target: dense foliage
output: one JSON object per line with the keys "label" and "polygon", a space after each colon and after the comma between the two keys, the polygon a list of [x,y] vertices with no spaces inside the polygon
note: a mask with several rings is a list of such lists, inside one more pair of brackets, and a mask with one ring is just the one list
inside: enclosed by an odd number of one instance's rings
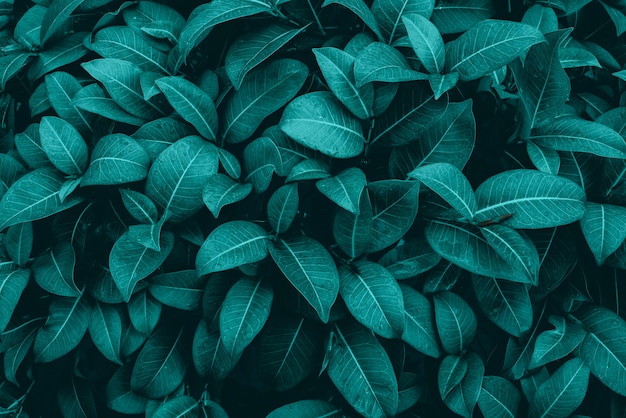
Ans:
{"label": "dense foliage", "polygon": [[623,417],[626,410],[626,326],[624,306],[626,247],[626,0],[221,0],[204,1],[41,0],[1,0],[0,5],[0,349],[0,406],[3,416],[36,417],[383,417],[565,417],[570,416]]}

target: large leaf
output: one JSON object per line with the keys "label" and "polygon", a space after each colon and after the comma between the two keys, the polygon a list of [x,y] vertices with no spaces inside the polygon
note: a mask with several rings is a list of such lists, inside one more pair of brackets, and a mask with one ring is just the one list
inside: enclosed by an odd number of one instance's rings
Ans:
{"label": "large leaf", "polygon": [[262,260],[267,256],[268,248],[268,234],[264,229],[257,225],[247,221],[238,220],[224,223],[213,230],[206,239],[199,250],[196,257],[196,267],[200,275],[231,269],[242,265],[256,262]]}
{"label": "large leaf", "polygon": [[533,45],[545,39],[539,30],[529,25],[511,21],[493,20],[488,19],[476,24],[456,39],[446,45],[446,63],[448,71],[458,71],[461,80],[466,81],[477,79],[507,64],[522,54]]}
{"label": "large leaf", "polygon": [[121,293],[125,301],[128,302],[137,283],[155,271],[165,260],[171,251],[174,245],[174,234],[169,231],[165,231],[162,236],[160,243],[161,251],[157,251],[150,249],[135,241],[129,233],[125,232],[114,244],[109,255],[109,267],[114,281]]}
{"label": "large leaf", "polygon": [[394,277],[383,267],[379,264],[367,261],[357,261],[349,267],[343,265],[339,267],[340,293],[348,309],[356,320],[380,336],[387,338],[393,338],[401,336],[404,330],[405,316],[402,292]]}
{"label": "large leaf", "polygon": [[410,13],[402,16],[403,23],[407,30],[410,43],[417,57],[428,72],[436,74],[442,73],[445,65],[445,55],[444,42],[436,26],[428,19],[416,13]]}
{"label": "large leaf", "polygon": [[273,243],[269,249],[272,258],[289,281],[316,311],[320,319],[325,323],[329,321],[330,310],[338,295],[340,286],[340,278],[333,259],[326,249],[319,242],[307,236],[301,236],[288,239],[282,239]]}
{"label": "large leaf", "polygon": [[150,163],[150,157],[142,146],[138,144],[136,140],[124,134],[111,134],[100,138],[92,152],[90,164],[81,180],[81,186],[104,185],[113,185],[133,182],[142,180],[147,177]]}
{"label": "large leaf", "polygon": [[142,70],[166,73],[167,55],[155,48],[139,34],[128,26],[111,26],[100,30],[95,35],[94,40],[91,44],[92,49],[105,58],[114,58],[128,61],[140,67]]}
{"label": "large leaf", "polygon": [[184,326],[177,331],[160,328],[155,334],[151,336],[141,350],[135,362],[132,372],[130,383],[132,390],[151,398],[160,398],[172,393],[184,379],[188,365],[184,350]]}
{"label": "large leaf", "polygon": [[364,149],[365,140],[359,121],[347,112],[330,92],[315,92],[302,95],[292,100],[283,112],[280,122],[280,127],[284,133],[299,143],[332,157],[341,158],[350,158],[359,155]]}
{"label": "large leaf", "polygon": [[404,328],[402,335],[402,340],[417,350],[429,356],[436,358],[441,357],[441,350],[438,337],[435,328],[434,316],[432,304],[426,297],[409,286],[401,285],[405,313]]}
{"label": "large leaf", "polygon": [[280,407],[272,411],[266,418],[290,418],[296,416],[303,418],[340,418],[342,415],[341,409],[326,401],[320,400],[300,400]]}
{"label": "large leaf", "polygon": [[542,384],[537,390],[529,406],[528,417],[532,418],[552,416],[568,416],[575,411],[582,402],[586,395],[590,371],[588,366],[579,358],[574,358],[565,363],[551,375],[549,379]]}
{"label": "large leaf", "polygon": [[76,129],[68,122],[60,118],[51,116],[46,116],[42,118],[40,125],[40,139],[42,148],[54,166],[62,172],[68,175],[77,176],[81,175],[87,167],[88,159],[88,154],[87,145]]}
{"label": "large leaf", "polygon": [[219,316],[219,326],[222,343],[232,357],[238,357],[263,328],[271,310],[273,298],[273,289],[265,279],[242,278],[233,285],[228,292],[222,306]]}
{"label": "large leaf", "polygon": [[113,305],[97,302],[94,306],[89,320],[88,329],[93,343],[104,356],[104,357],[113,362],[121,365],[122,363],[120,355],[122,335],[122,329],[121,310],[119,305]]}
{"label": "large leaf", "polygon": [[71,207],[79,203],[83,199],[76,197],[70,197],[61,202],[60,193],[63,182],[63,178],[60,173],[51,168],[40,168],[25,175],[15,182],[4,195],[0,201],[0,231],[10,226],[25,222],[44,218]]}
{"label": "large leaf", "polygon": [[144,191],[163,211],[163,216],[167,216],[172,221],[182,221],[199,211],[203,207],[202,193],[205,182],[218,171],[218,156],[216,147],[196,136],[191,136],[182,139],[170,146],[158,156],[149,170]]}
{"label": "large leaf", "polygon": [[476,333],[477,327],[477,319],[472,309],[466,301],[456,294],[449,291],[444,291],[433,296],[435,311],[435,317],[438,333],[444,350],[449,353],[454,354],[464,350],[472,341]]}
{"label": "large leaf", "polygon": [[585,214],[580,221],[580,225],[584,236],[590,249],[594,255],[597,265],[603,264],[607,257],[614,252],[623,243],[626,238],[626,208],[621,206],[588,202],[587,201]]}
{"label": "large leaf", "polygon": [[226,103],[224,113],[224,123],[222,127],[222,136],[227,142],[236,143],[244,141],[252,136],[263,120],[287,103],[293,98],[303,85],[309,73],[307,66],[299,61],[291,59],[279,59],[253,70],[242,84],[239,90],[233,93]]}
{"label": "large leaf", "polygon": [[30,276],[30,271],[21,269],[8,272],[0,272],[0,332],[4,331],[4,330],[9,323],[22,294],[28,283]]}
{"label": "large leaf", "polygon": [[480,307],[487,317],[502,329],[512,335],[519,337],[531,328],[533,321],[533,312],[531,302],[526,284],[477,275],[472,275],[472,282],[474,291]]}
{"label": "large leaf", "polygon": [[584,202],[585,193],[578,185],[564,178],[537,171],[520,169],[507,171],[496,175],[486,180],[477,188],[476,193],[479,208],[474,219],[480,222],[495,219],[503,216],[514,215],[504,223],[513,228],[525,228],[536,229],[562,225],[571,223],[582,218],[585,210]]}
{"label": "large leaf", "polygon": [[478,400],[478,405],[483,415],[495,418],[512,418],[517,417],[521,399],[521,395],[517,387],[508,380],[499,376],[484,376],[480,393]]}
{"label": "large leaf", "polygon": [[532,368],[537,368],[563,358],[573,351],[582,341],[586,334],[584,329],[577,323],[569,321],[562,317],[553,315],[548,318],[548,322],[554,326],[554,329],[545,331],[538,335],[535,343],[531,361],[529,367]]}
{"label": "large leaf", "polygon": [[576,314],[576,318],[580,320],[587,333],[577,350],[577,355],[584,360],[593,375],[613,391],[626,397],[626,345],[622,344],[626,336],[626,321],[606,308],[593,306]]}
{"label": "large leaf", "polygon": [[408,14],[418,14],[429,19],[433,11],[435,0],[375,0],[372,5],[371,9],[387,42],[390,43],[396,39],[406,34],[406,29],[402,23],[402,16]]}
{"label": "large leaf", "polygon": [[435,6],[431,18],[432,22],[434,23],[442,34],[447,34],[463,32],[481,21],[491,18],[496,12],[496,7],[493,0],[439,0]]}
{"label": "large leaf", "polygon": [[72,246],[69,242],[63,241],[54,246],[51,251],[39,256],[32,265],[32,270],[34,278],[38,285],[48,292],[59,296],[74,297],[80,296],[81,292],[77,287],[74,281],[75,273],[76,255]]}
{"label": "large leaf", "polygon": [[395,415],[398,403],[398,385],[391,362],[386,352],[371,332],[359,325],[351,322],[344,322],[335,326],[335,339],[330,352],[327,372],[334,385],[355,410],[364,416],[373,417],[382,417]]}
{"label": "large leaf", "polygon": [[56,298],[50,303],[48,316],[45,324],[37,333],[34,344],[33,350],[36,362],[50,362],[59,358],[68,353],[78,345],[88,328],[89,320],[91,313],[91,307],[87,299],[82,295],[76,298]]}
{"label": "large leaf", "polygon": [[354,68],[354,75],[356,83],[356,87],[361,87],[368,83],[376,81],[381,82],[402,82],[428,79],[427,75],[412,69],[407,59],[396,49],[386,44],[379,42],[373,42],[360,51],[355,59]]}

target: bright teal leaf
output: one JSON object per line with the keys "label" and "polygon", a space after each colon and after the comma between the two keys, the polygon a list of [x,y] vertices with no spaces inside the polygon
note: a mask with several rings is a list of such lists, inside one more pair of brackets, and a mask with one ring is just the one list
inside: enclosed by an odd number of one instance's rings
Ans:
{"label": "bright teal leaf", "polygon": [[248,183],[243,184],[236,181],[226,175],[221,173],[217,173],[209,178],[206,182],[204,186],[202,195],[203,201],[215,218],[218,218],[221,210],[225,206],[242,200],[252,192],[252,185]]}
{"label": "bright teal leaf", "polygon": [[268,201],[267,211],[268,221],[278,235],[287,231],[291,225],[297,214],[299,203],[298,186],[295,184],[287,184],[282,186],[274,192]]}
{"label": "bright teal leaf", "polygon": [[466,348],[473,341],[477,328],[477,319],[472,309],[466,301],[456,294],[448,291],[433,295],[435,318],[438,333],[444,350],[450,354],[458,353]]}
{"label": "bright teal leaf", "polygon": [[91,161],[81,180],[81,186],[104,185],[113,185],[133,182],[142,180],[147,177],[150,163],[150,158],[145,149],[138,144],[136,140],[124,134],[111,134],[103,137],[97,142],[91,154]]}
{"label": "bright teal leaf", "polygon": [[445,65],[445,52],[443,40],[436,26],[429,20],[420,14],[413,13],[402,15],[402,20],[407,31],[410,43],[417,57],[428,72],[436,74],[442,73]]}
{"label": "bright teal leaf", "polygon": [[438,336],[435,329],[434,314],[432,302],[422,294],[410,287],[405,285],[399,285],[402,292],[405,312],[404,327],[402,335],[402,340],[420,352],[436,359],[441,356],[441,350]]}
{"label": "bright teal leaf", "polygon": [[46,116],[42,118],[40,125],[40,139],[42,148],[54,166],[65,174],[75,176],[81,175],[87,167],[88,161],[88,152],[87,145],[76,129],[68,122],[60,118],[51,116]]}
{"label": "bright teal leaf", "polygon": [[595,258],[597,264],[602,265],[608,256],[617,250],[626,238],[626,208],[615,205],[586,202],[586,208],[584,216],[580,221],[581,228],[586,241]]}

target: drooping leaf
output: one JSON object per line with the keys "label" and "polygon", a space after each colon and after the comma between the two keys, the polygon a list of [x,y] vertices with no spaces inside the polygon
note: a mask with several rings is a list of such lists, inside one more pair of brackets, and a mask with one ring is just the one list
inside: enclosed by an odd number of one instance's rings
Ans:
{"label": "drooping leaf", "polygon": [[79,297],[81,293],[74,281],[76,260],[76,255],[72,245],[68,242],[60,242],[50,251],[38,257],[32,265],[32,270],[34,278],[40,287],[49,292],[58,296],[75,297]]}
{"label": "drooping leaf", "polygon": [[56,298],[50,303],[48,316],[45,325],[38,331],[34,342],[33,351],[35,355],[35,361],[43,363],[50,362],[59,358],[73,350],[80,342],[87,330],[92,309],[87,298],[82,295],[76,298]]}
{"label": "drooping leaf", "polygon": [[567,224],[582,218],[584,214],[584,205],[585,193],[578,185],[564,178],[532,170],[519,169],[507,171],[496,175],[488,179],[477,188],[476,193],[479,208],[474,219],[480,222],[498,218],[504,215],[514,215],[503,223],[513,228],[524,228],[537,229]]}
{"label": "drooping leaf", "polygon": [[426,80],[428,76],[415,70],[413,70],[406,58],[396,49],[388,45],[381,42],[373,42],[365,47],[355,58],[354,67],[354,75],[357,89],[371,82],[402,82],[420,80]]}
{"label": "drooping leaf", "polygon": [[365,416],[378,417],[391,416],[395,415],[398,403],[398,386],[391,362],[386,352],[371,332],[359,325],[352,322],[343,322],[335,327],[335,341],[331,349],[328,365],[326,370],[333,383],[342,395],[357,411]]}
{"label": "drooping leaf", "polygon": [[155,329],[162,313],[162,304],[153,297],[152,297],[150,293],[144,289],[143,289],[135,293],[134,293],[127,305],[128,315],[133,328],[139,332],[147,336],[151,335]]}
{"label": "drooping leaf", "polygon": [[418,14],[428,19],[432,14],[434,7],[435,0],[375,0],[371,7],[373,13],[384,36],[386,41],[389,43],[402,36],[406,35],[406,29],[402,23],[402,16],[408,14]]}
{"label": "drooping leaf", "polygon": [[296,416],[304,418],[319,418],[323,417],[334,418],[339,418],[341,415],[341,409],[326,401],[320,400],[301,400],[280,407],[272,411],[266,418],[288,418]]}
{"label": "drooping leaf", "polygon": [[402,15],[402,21],[407,31],[409,40],[414,51],[421,64],[425,67],[428,72],[436,74],[442,73],[445,65],[445,52],[443,40],[436,26],[427,18],[417,13],[411,13]]}
{"label": "drooping leaf", "polygon": [[480,393],[478,400],[478,405],[483,415],[496,418],[508,418],[518,416],[518,412],[521,399],[521,395],[516,387],[508,380],[499,376],[484,376]]}
{"label": "drooping leaf", "polygon": [[496,224],[483,227],[480,231],[487,241],[506,262],[519,274],[514,281],[529,283],[535,285],[538,283],[538,277],[540,266],[540,260],[536,249],[531,240],[527,239],[518,232],[504,225]]}
{"label": "drooping leaf", "polygon": [[129,189],[119,189],[124,206],[132,217],[139,222],[145,224],[152,224],[157,222],[158,212],[154,202],[147,196],[139,192]]}
{"label": "drooping leaf", "polygon": [[597,264],[602,265],[608,256],[617,250],[617,249],[626,238],[626,208],[615,205],[586,202],[585,206],[586,208],[584,216],[580,221],[581,228],[586,241],[595,258]]}
{"label": "drooping leaf", "polygon": [[479,78],[507,64],[527,50],[533,45],[543,41],[544,37],[539,30],[531,26],[518,22],[488,19],[474,25],[455,40],[446,45],[446,63],[448,71],[458,71],[461,80],[468,81]]}
{"label": "drooping leaf", "polygon": [[399,285],[402,292],[405,313],[404,328],[401,339],[417,350],[431,357],[437,358],[441,356],[441,350],[438,337],[435,330],[434,313],[432,304],[425,296],[408,286],[404,285]]}
{"label": "drooping leaf", "polygon": [[142,180],[147,177],[150,163],[150,158],[145,149],[132,138],[123,134],[111,134],[103,137],[98,141],[91,154],[91,161],[81,180],[81,186],[104,185],[111,185],[127,183]]}
{"label": "drooping leaf", "polygon": [[252,192],[252,185],[248,183],[241,184],[224,174],[218,173],[209,178],[205,183],[202,195],[204,203],[211,212],[215,218],[218,218],[221,209],[225,206],[242,200]]}
{"label": "drooping leaf", "polygon": [[297,97],[288,104],[282,115],[280,126],[284,133],[297,142],[308,147],[335,158],[349,158],[357,156],[363,151],[365,140],[359,121],[342,108],[338,100],[329,92],[313,92]]}
{"label": "drooping leaf", "polygon": [[83,139],[76,129],[70,124],[61,118],[50,116],[46,116],[42,118],[40,125],[40,139],[42,148],[54,166],[65,174],[76,176],[81,175],[87,167],[88,161],[88,153],[87,146]]}
{"label": "drooping leaf", "polygon": [[475,24],[490,18],[496,13],[496,7],[493,0],[439,0],[433,10],[431,18],[432,21],[442,34],[448,34],[464,32]]}
{"label": "drooping leaf", "polygon": [[84,87],[75,94],[70,104],[78,109],[82,113],[88,112],[87,114],[99,115],[114,121],[120,122],[136,126],[141,126],[145,124],[145,120],[137,117],[127,112],[123,109],[112,99],[108,97],[104,91],[98,84],[94,83]]}
{"label": "drooping leaf", "polygon": [[165,305],[179,309],[192,311],[200,309],[203,289],[205,281],[203,277],[198,275],[195,269],[184,270],[160,274],[150,278],[149,282],[148,290],[154,298]]}
{"label": "drooping leaf", "polygon": [[555,328],[551,330],[544,331],[538,335],[535,343],[531,361],[529,367],[532,368],[538,368],[542,366],[561,359],[573,351],[582,341],[585,336],[585,330],[577,323],[569,321],[560,316],[552,315],[547,319]]}
{"label": "drooping leaf", "polygon": [[333,224],[333,236],[339,247],[343,251],[352,258],[356,258],[365,252],[369,244],[371,235],[373,219],[372,207],[368,191],[364,187],[359,199],[358,214],[350,212],[340,207],[337,207],[335,217]]}
{"label": "drooping leaf", "polygon": [[13,313],[30,278],[30,271],[20,269],[7,272],[0,272],[0,303],[0,328],[0,332],[4,331],[12,317]]}
{"label": "drooping leaf", "polygon": [[359,168],[354,167],[341,171],[337,175],[316,182],[316,186],[320,192],[326,196],[332,201],[341,207],[357,215],[359,214],[359,200],[367,182],[365,175]]}
{"label": "drooping leaf", "polygon": [[131,390],[130,382],[133,368],[132,363],[129,363],[117,369],[109,381],[106,388],[107,406],[114,411],[127,414],[143,414],[146,408],[147,398]]}
{"label": "drooping leaf", "polygon": [[100,55],[105,58],[109,58],[125,60],[140,67],[143,70],[163,73],[167,73],[167,55],[155,48],[139,34],[128,26],[109,26],[98,31],[95,35],[91,48]]}
{"label": "drooping leaf", "polygon": [[88,328],[91,338],[94,344],[98,349],[108,360],[121,365],[122,363],[120,355],[122,332],[122,323],[119,305],[113,305],[96,302],[95,306],[93,307],[89,321]]}
{"label": "drooping leaf", "polygon": [[377,263],[366,261],[357,261],[350,268],[343,265],[339,267],[339,273],[340,293],[344,302],[354,318],[369,329],[385,338],[399,337],[403,333],[405,320],[402,292],[394,277],[383,267]]}
{"label": "drooping leaf", "polygon": [[452,354],[460,352],[468,346],[472,341],[476,333],[477,325],[477,319],[472,309],[467,302],[455,293],[447,291],[433,295],[436,325],[443,349],[447,352]]}
{"label": "drooping leaf", "polygon": [[55,36],[67,23],[71,15],[85,0],[53,0],[50,4],[42,20],[40,31],[41,40],[40,44],[43,46],[46,42]]}
{"label": "drooping leaf", "polygon": [[213,230],[202,245],[196,257],[196,266],[198,274],[202,275],[234,268],[245,264],[252,263],[262,260],[268,255],[268,234],[264,229],[257,225],[247,221],[238,220],[224,223]]}
{"label": "drooping leaf", "polygon": [[366,3],[362,0],[325,0],[321,7],[323,8],[331,4],[338,4],[350,10],[364,22],[372,31],[377,36],[379,41],[383,42],[384,41],[377,21],[374,15]]}
{"label": "drooping leaf", "polygon": [[323,322],[328,322],[331,308],[335,301],[339,292],[340,284],[340,278],[334,261],[328,252],[319,242],[307,236],[301,236],[293,238],[284,239],[274,242],[269,248],[272,258],[289,281],[315,310]]}
{"label": "drooping leaf", "polygon": [[[473,417],[473,411],[479,397],[485,369],[483,362],[479,355],[475,353],[470,353],[460,359],[466,363],[466,369],[462,375],[460,373],[455,376],[454,386],[448,384],[448,391],[445,396],[442,395],[443,400],[449,409],[462,416],[469,418]],[[441,365],[439,377],[442,377],[442,369],[445,377],[445,371],[444,362],[451,357],[457,356],[449,356],[444,359]],[[460,381],[456,382],[460,377]]]}
{"label": "drooping leaf", "polygon": [[20,267],[24,266],[30,257],[33,246],[33,227],[31,222],[25,222],[13,226],[8,229],[4,240],[4,244],[7,252],[13,261]]}
{"label": "drooping leaf", "polygon": [[275,191],[269,199],[267,208],[268,220],[270,224],[278,235],[287,231],[291,225],[298,211],[299,201],[298,188],[297,184],[286,184]]}

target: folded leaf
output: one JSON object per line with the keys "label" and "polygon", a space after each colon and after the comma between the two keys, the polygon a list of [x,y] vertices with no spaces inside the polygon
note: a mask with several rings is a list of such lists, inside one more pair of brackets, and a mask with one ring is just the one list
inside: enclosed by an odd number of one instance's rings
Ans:
{"label": "folded leaf", "polygon": [[427,75],[412,69],[406,58],[396,49],[386,44],[379,42],[373,42],[367,46],[356,56],[354,66],[354,75],[357,89],[368,83],[376,81],[383,82],[402,82],[428,79]]}
{"label": "folded leaf", "polygon": [[443,40],[436,26],[428,19],[419,14],[413,13],[408,14],[403,14],[402,21],[407,31],[410,43],[417,57],[428,72],[437,74],[443,72],[445,64],[445,52]]}
{"label": "folded leaf", "polygon": [[52,116],[46,116],[42,118],[40,125],[40,139],[42,148],[54,166],[67,175],[78,176],[82,174],[87,167],[88,159],[88,154],[87,145],[76,129],[68,122],[60,118]]}
{"label": "folded leaf", "polygon": [[547,319],[555,328],[551,330],[544,331],[537,336],[534,347],[531,361],[529,367],[533,368],[537,368],[559,360],[563,358],[573,351],[582,341],[586,334],[584,329],[577,322],[568,321],[563,317],[552,315]]}
{"label": "folded leaf", "polygon": [[376,18],[382,33],[385,37],[387,42],[389,43],[402,36],[406,35],[406,29],[402,23],[402,16],[406,14],[419,14],[428,19],[431,15],[433,11],[435,0],[375,0],[371,6],[372,12]]}

